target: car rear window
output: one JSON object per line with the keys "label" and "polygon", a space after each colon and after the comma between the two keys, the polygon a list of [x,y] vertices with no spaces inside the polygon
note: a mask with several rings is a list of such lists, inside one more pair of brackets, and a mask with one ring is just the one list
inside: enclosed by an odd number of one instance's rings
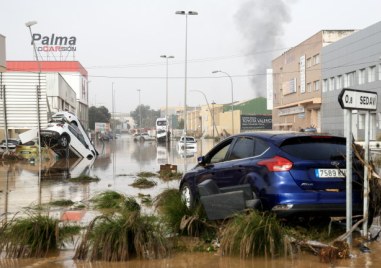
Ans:
{"label": "car rear window", "polygon": [[346,153],[346,142],[345,138],[326,136],[307,136],[305,137],[296,137],[285,140],[280,146],[283,151],[291,155],[302,159],[309,160],[344,160]]}

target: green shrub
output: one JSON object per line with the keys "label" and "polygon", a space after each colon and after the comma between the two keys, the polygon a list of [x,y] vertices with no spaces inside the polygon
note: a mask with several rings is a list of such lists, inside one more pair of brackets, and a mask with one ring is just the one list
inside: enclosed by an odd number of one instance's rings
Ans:
{"label": "green shrub", "polygon": [[122,194],[115,191],[112,191],[108,190],[100,193],[94,196],[90,201],[94,203],[95,210],[96,209],[119,209],[121,208],[123,203],[126,199],[126,197]]}
{"label": "green shrub", "polygon": [[79,233],[80,229],[78,226],[59,226],[59,220],[51,218],[47,216],[37,214],[24,218],[16,218],[3,225],[2,231],[0,233],[0,248],[5,251],[5,256],[11,258],[19,258],[44,257],[51,250],[56,250],[68,239]]}
{"label": "green shrub", "polygon": [[151,180],[146,179],[145,177],[140,177],[142,178],[138,178],[131,184],[129,185],[138,188],[150,188],[155,186],[156,184],[157,183]]}
{"label": "green shrub", "polygon": [[242,213],[238,214],[231,219],[221,233],[221,248],[224,253],[230,255],[238,255],[243,258],[258,256],[274,257],[284,252],[284,238],[287,232],[280,224],[278,220],[274,215],[267,213],[261,213],[252,210],[247,213]]}
{"label": "green shrub", "polygon": [[58,206],[63,207],[75,205],[73,204],[75,203],[71,200],[66,200],[60,199],[62,200],[58,200],[50,202],[49,204],[53,206]]}
{"label": "green shrub", "polygon": [[152,216],[142,216],[138,211],[116,215],[112,217],[102,216],[96,217],[90,224],[82,238],[82,241],[76,249],[74,259],[78,259],[83,260],[88,259],[91,261],[101,260],[102,261],[127,261],[134,257],[149,259],[165,257],[168,253],[168,249],[166,241],[160,229],[157,219]]}
{"label": "green shrub", "polygon": [[168,229],[169,232],[173,234],[179,234],[193,236],[200,236],[209,237],[215,234],[216,228],[214,224],[207,221],[201,204],[192,209],[187,208],[187,207],[181,198],[181,193],[176,189],[167,189],[157,196],[155,200],[155,204],[161,216],[164,223]]}
{"label": "green shrub", "polygon": [[138,177],[143,178],[153,177],[157,177],[157,174],[156,173],[148,172],[139,172],[137,175]]}
{"label": "green shrub", "polygon": [[123,194],[119,193],[115,191],[105,191],[100,193],[93,197],[90,201],[94,203],[94,208],[97,209],[103,210],[103,212],[112,213],[118,212],[122,213],[127,212],[140,211],[141,208],[134,197],[128,197]]}
{"label": "green shrub", "polygon": [[87,175],[79,175],[81,176],[70,178],[68,178],[67,181],[72,182],[78,182],[85,183],[94,182],[98,182],[100,179],[96,177],[92,177]]}

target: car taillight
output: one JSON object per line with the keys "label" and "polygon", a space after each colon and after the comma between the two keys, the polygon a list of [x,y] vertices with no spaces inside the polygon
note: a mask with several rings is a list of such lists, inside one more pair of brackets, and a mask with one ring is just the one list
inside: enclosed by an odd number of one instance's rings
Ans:
{"label": "car taillight", "polygon": [[65,126],[62,124],[57,124],[57,126],[61,127]]}
{"label": "car taillight", "polygon": [[258,165],[262,166],[266,166],[268,170],[273,172],[280,171],[288,171],[292,168],[293,164],[292,162],[285,158],[279,156],[275,156],[275,157],[258,162]]}

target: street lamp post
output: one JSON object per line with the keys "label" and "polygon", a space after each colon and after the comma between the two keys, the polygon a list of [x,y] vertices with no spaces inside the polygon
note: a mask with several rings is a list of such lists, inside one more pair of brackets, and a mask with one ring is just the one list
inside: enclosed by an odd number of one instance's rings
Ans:
{"label": "street lamp post", "polygon": [[213,100],[212,104],[212,108],[213,112],[212,117],[214,128],[213,126],[213,143],[215,139],[215,134],[214,129],[215,131],[214,127],[215,128],[215,114],[214,105],[216,104]]}
{"label": "street lamp post", "polygon": [[[31,27],[38,23],[35,21],[30,21],[25,23],[26,27],[30,28],[29,29],[30,34],[31,38],[31,43],[33,46],[34,51],[39,70],[38,75],[38,85],[36,89],[36,96],[37,116],[37,125],[38,129],[37,134],[38,144],[39,164],[39,168],[38,175],[39,183],[40,185],[41,179],[41,164],[42,160],[41,145],[41,137],[40,132],[41,128],[40,111],[40,100],[39,102],[41,91],[41,65],[39,61],[36,46],[34,41],[32,32]],[[41,203],[41,188],[40,186],[39,199],[39,203]]]}
{"label": "street lamp post", "polygon": [[142,121],[141,106],[141,94],[140,96],[141,91],[142,90],[138,89],[137,90],[139,94],[139,128],[143,127],[142,126]]}
{"label": "street lamp post", "polygon": [[197,90],[192,90],[190,91],[201,93],[204,97],[205,100],[210,114],[212,118],[213,130],[213,138],[214,136],[214,130],[215,128],[218,136],[218,131],[215,124],[214,117],[214,104],[215,104],[213,101],[212,105],[213,103],[213,115],[212,112],[210,108],[209,103],[206,96],[203,91]]}
{"label": "street lamp post", "polygon": [[[195,11],[187,11],[189,12],[183,11],[176,11],[175,14],[180,15],[185,15],[185,67],[184,86],[184,135],[184,146],[186,152],[186,145],[187,125],[187,41],[188,15],[197,15],[199,14]],[[184,173],[186,170],[186,156],[184,159]]]}
{"label": "street lamp post", "polygon": [[212,72],[213,74],[218,73],[222,73],[226,75],[228,77],[229,77],[231,84],[231,108],[232,112],[231,117],[232,133],[233,135],[234,133],[234,117],[233,115],[234,111],[234,107],[233,90],[233,81],[231,76],[226,72],[219,70],[217,70]]}
{"label": "street lamp post", "polygon": [[114,82],[112,82],[112,127],[113,135],[112,133],[113,138],[113,142],[115,142],[115,136],[116,138],[115,134],[116,130],[115,117],[115,95],[114,86]]}
{"label": "street lamp post", "polygon": [[168,149],[168,131],[169,127],[168,112],[168,60],[174,58],[174,56],[161,55],[160,57],[166,59],[166,106],[165,115],[167,127],[166,140],[166,146]]}

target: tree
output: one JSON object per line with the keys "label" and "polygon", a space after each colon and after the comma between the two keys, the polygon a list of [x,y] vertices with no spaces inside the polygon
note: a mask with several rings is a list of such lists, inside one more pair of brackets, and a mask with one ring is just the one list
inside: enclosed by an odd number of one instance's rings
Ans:
{"label": "tree", "polygon": [[[136,107],[135,111],[130,112],[131,117],[133,118],[138,128],[150,128],[155,127],[156,121],[156,119],[160,117],[160,110],[154,110],[150,109],[150,106],[141,105]],[[140,108],[141,110],[141,117],[142,126],[138,125],[140,124]]]}
{"label": "tree", "polygon": [[110,123],[111,115],[106,107],[103,106],[99,107],[98,107],[93,106],[89,108],[89,128],[92,130],[96,129],[95,128],[95,122],[108,123]]}

